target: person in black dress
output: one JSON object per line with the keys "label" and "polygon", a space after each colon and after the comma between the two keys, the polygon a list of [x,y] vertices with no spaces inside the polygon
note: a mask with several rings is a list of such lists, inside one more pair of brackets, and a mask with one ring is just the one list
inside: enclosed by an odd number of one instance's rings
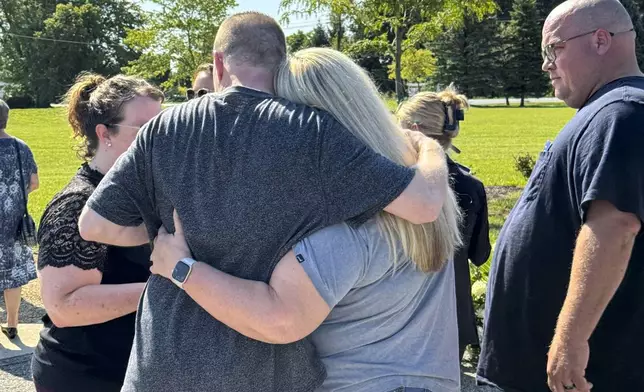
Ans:
{"label": "person in black dress", "polygon": [[44,327],[32,359],[32,373],[37,391],[62,392],[116,392],[121,390],[134,335],[135,314],[140,297],[149,276],[150,246],[122,248],[84,241],[79,235],[78,220],[85,203],[114,162],[132,143],[140,127],[161,111],[163,93],[142,79],[120,75],[107,79],[99,75],[82,74],[67,95],[67,114],[75,136],[83,142],[80,151],[85,162],[69,182],[51,201],[45,209],[38,233],[39,248],[38,271],[41,282],[42,299],[47,313],[43,318]]}
{"label": "person in black dress", "polygon": [[[448,167],[451,179],[451,184],[456,194],[463,216],[461,231],[463,244],[457,251],[454,258],[459,336],[459,346],[461,360],[468,345],[479,346],[479,340],[471,291],[469,261],[476,266],[480,266],[486,262],[491,253],[486,192],[482,182],[470,173],[469,169],[448,158]],[[450,87],[440,93],[424,92],[418,93],[402,104],[397,111],[398,119],[403,127],[419,131],[437,140],[446,150],[452,149],[459,151],[452,145],[452,141],[459,133],[459,121],[464,120],[463,109],[469,107],[466,97],[458,94]]]}

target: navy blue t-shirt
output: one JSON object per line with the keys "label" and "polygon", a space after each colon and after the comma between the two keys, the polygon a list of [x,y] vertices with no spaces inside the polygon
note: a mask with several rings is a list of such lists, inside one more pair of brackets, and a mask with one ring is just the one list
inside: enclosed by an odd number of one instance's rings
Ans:
{"label": "navy blue t-shirt", "polygon": [[[577,234],[584,223],[589,204],[594,200],[607,200],[622,211],[632,213],[644,221],[644,77],[628,77],[609,83],[593,95],[564,128],[553,143],[547,142],[540,156],[525,190],[507,220],[498,239],[489,279],[485,320],[486,325],[478,371],[479,379],[489,381],[508,391],[548,391],[546,370],[548,349],[554,334],[557,319],[567,292]],[[590,340],[590,361],[586,371],[587,378],[597,391],[644,390],[644,374],[641,358],[644,348],[644,239],[641,232],[636,239],[630,262],[623,281],[604,313]]]}

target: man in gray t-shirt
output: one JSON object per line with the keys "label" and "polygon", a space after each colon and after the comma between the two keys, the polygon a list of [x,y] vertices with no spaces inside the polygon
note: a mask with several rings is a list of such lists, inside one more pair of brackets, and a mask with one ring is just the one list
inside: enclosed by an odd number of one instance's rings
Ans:
{"label": "man in gray t-shirt", "polygon": [[[284,35],[273,20],[256,12],[233,15],[219,29],[215,45],[215,84],[221,87],[235,85],[217,94],[211,94],[168,110],[143,127],[132,147],[121,157],[91,197],[79,221],[81,235],[86,239],[118,245],[135,245],[155,236],[159,227],[173,228],[173,208],[182,216],[186,239],[203,275],[220,271],[248,281],[267,282],[280,258],[301,238],[323,227],[347,220],[361,224],[382,209],[418,223],[435,218],[442,205],[444,193],[431,191],[432,183],[421,175],[393,163],[364,146],[328,114],[272,96],[273,69],[284,59]],[[210,282],[189,285],[192,289],[181,290],[192,272],[192,263],[179,259],[171,280],[158,275],[151,277],[138,309],[135,339],[123,391],[199,391],[309,391],[320,385],[326,373],[309,340],[280,345],[267,344],[249,338],[233,330],[204,310],[222,298],[214,298],[217,288]],[[438,174],[434,186],[440,189],[448,184],[441,165],[434,164]],[[179,267],[188,267],[181,275]]]}

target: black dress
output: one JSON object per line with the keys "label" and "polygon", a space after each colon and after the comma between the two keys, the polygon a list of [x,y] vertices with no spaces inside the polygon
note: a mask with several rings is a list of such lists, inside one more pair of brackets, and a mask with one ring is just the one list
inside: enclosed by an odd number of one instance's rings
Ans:
{"label": "black dress", "polygon": [[[100,324],[79,327],[57,328],[46,314],[43,318],[44,326],[32,360],[33,379],[38,389],[54,392],[62,391],[69,392],[119,392],[122,386],[134,335],[135,313]],[[146,282],[149,276],[149,264],[150,250],[149,246],[122,248],[84,241],[78,233],[78,218],[88,198],[102,179],[103,175],[84,164],[66,187],[52,199],[43,214],[38,235],[40,247],[38,265],[39,270],[46,266],[59,267],[73,265],[84,270],[97,269],[102,272],[101,284],[117,284]]]}
{"label": "black dress", "polygon": [[467,345],[478,345],[479,341],[476,324],[476,319],[471,292],[470,272],[468,260],[477,266],[484,264],[490,255],[491,249],[489,238],[489,230],[487,200],[485,189],[482,182],[470,174],[469,169],[448,158],[448,167],[453,189],[456,194],[459,206],[464,215],[461,227],[461,233],[464,245],[457,250],[454,261],[459,335],[459,344],[461,359]]}

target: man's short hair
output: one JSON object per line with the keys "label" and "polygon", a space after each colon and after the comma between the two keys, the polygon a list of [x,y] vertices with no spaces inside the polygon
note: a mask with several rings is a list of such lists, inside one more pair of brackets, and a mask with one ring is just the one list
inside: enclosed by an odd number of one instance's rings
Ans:
{"label": "man's short hair", "polygon": [[208,73],[212,75],[214,74],[214,65],[211,63],[204,63],[199,65],[195,71],[193,76],[193,80],[194,80],[198,77],[200,73],[204,72]]}
{"label": "man's short hair", "polygon": [[0,99],[0,130],[5,129],[6,129],[7,124],[8,120],[9,112],[10,109],[6,102]]}
{"label": "man's short hair", "polygon": [[265,68],[273,71],[286,57],[286,41],[284,33],[278,23],[270,16],[257,12],[245,12],[232,15],[221,24],[217,33],[214,46],[215,51],[222,53],[237,65],[246,65]]}

